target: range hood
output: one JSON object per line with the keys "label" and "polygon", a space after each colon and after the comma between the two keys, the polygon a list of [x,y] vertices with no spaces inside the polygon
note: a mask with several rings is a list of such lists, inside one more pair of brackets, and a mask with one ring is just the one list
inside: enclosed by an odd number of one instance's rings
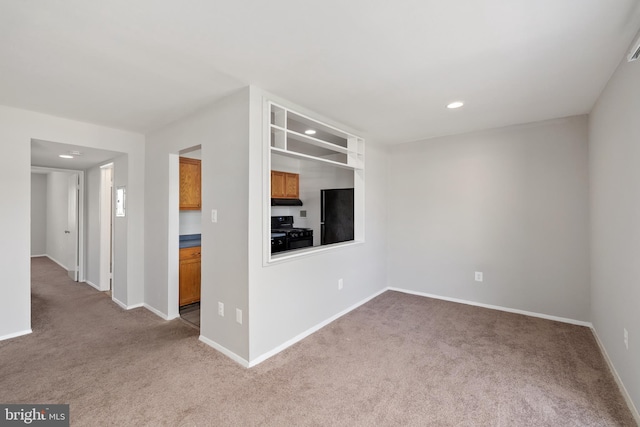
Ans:
{"label": "range hood", "polygon": [[282,198],[271,198],[271,206],[302,206],[303,204],[301,200],[300,199]]}

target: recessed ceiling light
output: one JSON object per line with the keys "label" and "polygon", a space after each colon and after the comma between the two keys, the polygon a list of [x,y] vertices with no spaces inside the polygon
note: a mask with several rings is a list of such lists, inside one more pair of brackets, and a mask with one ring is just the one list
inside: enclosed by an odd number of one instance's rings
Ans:
{"label": "recessed ceiling light", "polygon": [[447,108],[452,109],[454,109],[462,107],[464,104],[463,102],[459,101],[454,101],[456,102],[452,102],[447,105]]}
{"label": "recessed ceiling light", "polygon": [[310,129],[306,129],[304,133],[308,135],[312,135],[316,134],[316,130]]}
{"label": "recessed ceiling light", "polygon": [[72,155],[62,154],[58,156],[61,158],[68,159],[73,159],[74,157]]}

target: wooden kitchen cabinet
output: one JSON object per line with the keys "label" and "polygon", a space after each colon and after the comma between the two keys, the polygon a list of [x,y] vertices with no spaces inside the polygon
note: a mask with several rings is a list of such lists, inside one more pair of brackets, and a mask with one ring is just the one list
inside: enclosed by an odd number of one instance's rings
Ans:
{"label": "wooden kitchen cabinet", "polygon": [[201,246],[195,247],[181,248],[179,252],[179,307],[200,301],[201,281]]}
{"label": "wooden kitchen cabinet", "polygon": [[277,171],[271,171],[271,198],[282,198],[299,199],[299,174]]}
{"label": "wooden kitchen cabinet", "polygon": [[179,161],[180,171],[180,210],[201,210],[201,160],[188,158],[180,157]]}

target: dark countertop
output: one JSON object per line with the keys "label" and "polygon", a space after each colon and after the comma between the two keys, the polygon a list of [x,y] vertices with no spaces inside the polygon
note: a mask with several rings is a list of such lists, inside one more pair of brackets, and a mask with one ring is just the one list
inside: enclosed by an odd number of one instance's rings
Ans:
{"label": "dark countertop", "polygon": [[191,234],[189,235],[180,235],[179,238],[179,248],[185,248],[201,246],[201,234]]}

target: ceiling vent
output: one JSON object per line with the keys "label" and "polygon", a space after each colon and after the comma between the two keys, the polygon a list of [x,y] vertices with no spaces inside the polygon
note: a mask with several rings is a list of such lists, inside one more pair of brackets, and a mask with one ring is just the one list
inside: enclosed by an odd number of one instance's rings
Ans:
{"label": "ceiling vent", "polygon": [[638,37],[633,44],[628,54],[628,62],[631,62],[637,60],[640,56],[640,37]]}

